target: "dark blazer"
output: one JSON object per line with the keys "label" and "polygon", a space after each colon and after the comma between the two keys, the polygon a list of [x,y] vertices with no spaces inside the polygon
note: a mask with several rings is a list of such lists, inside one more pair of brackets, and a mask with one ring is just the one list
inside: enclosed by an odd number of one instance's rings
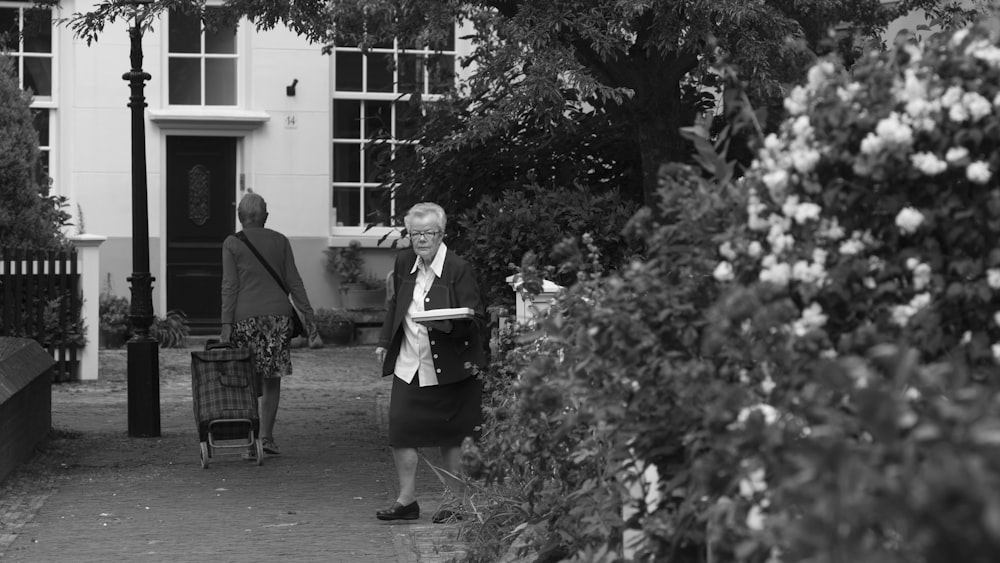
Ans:
{"label": "dark blazer", "polygon": [[[458,382],[476,374],[472,366],[483,368],[486,362],[483,341],[483,329],[486,323],[484,309],[475,275],[470,265],[458,255],[448,249],[443,266],[441,276],[435,279],[425,298],[425,310],[455,307],[469,307],[475,310],[475,318],[467,320],[439,321],[427,324],[430,344],[438,379],[440,385]],[[381,331],[378,345],[387,349],[382,376],[392,375],[405,333],[402,325],[413,296],[417,272],[410,273],[418,257],[412,249],[404,249],[397,255],[391,280],[394,293],[388,301],[386,315]]]}

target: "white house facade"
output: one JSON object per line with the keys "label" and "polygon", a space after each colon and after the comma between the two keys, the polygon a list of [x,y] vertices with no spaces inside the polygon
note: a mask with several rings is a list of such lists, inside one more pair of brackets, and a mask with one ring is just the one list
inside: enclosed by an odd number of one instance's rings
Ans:
{"label": "white house facade", "polygon": [[[414,86],[431,98],[453,84],[456,61],[464,54],[454,39],[438,47],[383,45],[364,56],[357,48],[338,48],[330,55],[284,28],[257,33],[251,25],[205,32],[198,18],[172,12],[155,21],[142,37],[143,69],[153,77],[146,85],[145,137],[147,166],[150,268],[154,281],[154,310],[159,316],[172,309],[185,311],[194,329],[212,330],[218,323],[221,273],[221,242],[239,227],[234,206],[243,194],[252,190],[268,201],[268,226],[288,235],[313,306],[340,306],[336,279],[326,272],[324,250],[358,239],[365,248],[366,264],[372,275],[383,275],[391,266],[392,251],[386,247],[398,233],[373,217],[379,200],[379,160],[407,143],[397,142],[413,124],[406,101]],[[0,30],[23,30],[6,48],[16,59],[22,86],[34,92],[32,105],[53,193],[68,197],[76,229],[108,237],[100,248],[102,288],[127,297],[132,253],[131,190],[131,134],[128,84],[121,76],[130,69],[128,21],[108,25],[97,42],[88,45],[56,20],[92,10],[97,2],[64,0],[52,14],[31,11],[31,3],[0,0]],[[428,72],[427,60],[452,70],[442,73]],[[369,138],[390,138],[390,142],[371,149]]]}

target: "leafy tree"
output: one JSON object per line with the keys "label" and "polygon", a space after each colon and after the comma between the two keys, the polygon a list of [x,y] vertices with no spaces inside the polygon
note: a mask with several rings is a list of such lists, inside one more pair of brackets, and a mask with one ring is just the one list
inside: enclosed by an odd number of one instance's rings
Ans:
{"label": "leafy tree", "polygon": [[30,94],[22,91],[19,86],[10,58],[0,57],[0,244],[7,246],[51,247],[60,245],[65,241],[59,227],[64,226],[69,217],[62,209],[65,204],[65,198],[49,195],[47,179],[40,170],[37,132],[34,128],[30,106]]}
{"label": "leafy tree", "polygon": [[[765,100],[783,95],[783,84],[798,76],[816,51],[829,50],[829,30],[839,25],[854,28],[862,35],[876,36],[892,19],[915,8],[928,8],[936,16],[960,18],[965,16],[950,0],[906,0],[886,6],[878,0],[767,0],[752,2],[741,0],[692,1],[688,0],[551,0],[543,2],[524,0],[305,0],[301,1],[227,0],[225,18],[245,17],[264,30],[282,23],[314,43],[371,46],[395,36],[407,42],[435,44],[445,37],[456,19],[474,23],[472,73],[466,94],[478,101],[461,129],[454,129],[437,150],[475,146],[530,120],[556,132],[585,108],[604,114],[633,145],[640,163],[644,200],[650,202],[661,163],[687,160],[693,149],[679,132],[714,102],[715,66],[723,60],[735,66],[754,99]],[[89,41],[97,38],[105,23],[127,15],[132,8],[104,0],[89,13],[73,15],[71,25]],[[195,9],[202,3],[191,0],[160,0],[146,9],[151,15],[172,7]]]}

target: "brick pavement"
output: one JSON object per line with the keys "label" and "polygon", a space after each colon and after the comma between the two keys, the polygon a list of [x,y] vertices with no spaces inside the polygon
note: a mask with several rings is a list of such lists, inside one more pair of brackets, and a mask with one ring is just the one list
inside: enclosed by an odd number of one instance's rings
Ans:
{"label": "brick pavement", "polygon": [[[426,513],[415,523],[381,523],[373,515],[395,497],[395,475],[385,437],[385,408],[389,382],[380,387],[357,378],[373,376],[349,372],[371,357],[371,346],[295,351],[296,374],[284,381],[282,403],[275,434],[283,455],[267,457],[261,466],[218,452],[207,470],[200,467],[198,439],[191,404],[190,374],[166,371],[161,355],[161,438],[127,438],[126,386],[121,381],[56,385],[53,392],[53,426],[60,431],[39,454],[0,486],[0,560],[16,562],[121,561],[274,561],[446,563],[462,556],[459,525],[433,525],[428,521],[441,489],[428,469],[420,471],[419,500]],[[296,359],[307,353],[323,368],[302,369]]]}

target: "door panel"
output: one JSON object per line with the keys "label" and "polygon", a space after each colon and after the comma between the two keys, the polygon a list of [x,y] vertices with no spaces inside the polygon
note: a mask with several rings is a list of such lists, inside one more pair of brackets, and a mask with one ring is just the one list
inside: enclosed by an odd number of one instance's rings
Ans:
{"label": "door panel", "polygon": [[184,311],[193,334],[217,333],[220,328],[222,264],[221,260],[222,242],[235,228],[236,160],[236,137],[188,137],[172,136],[167,138],[167,228],[166,271],[167,309]]}

